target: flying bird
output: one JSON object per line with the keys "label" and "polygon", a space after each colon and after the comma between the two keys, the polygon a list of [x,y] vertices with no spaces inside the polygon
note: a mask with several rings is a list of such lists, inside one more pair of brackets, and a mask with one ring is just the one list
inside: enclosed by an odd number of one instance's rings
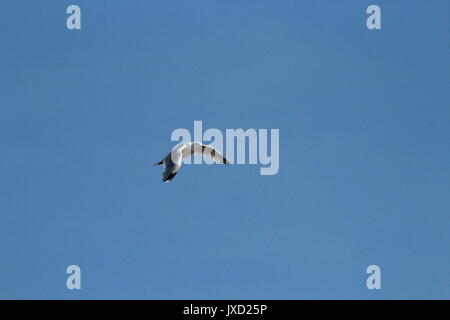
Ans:
{"label": "flying bird", "polygon": [[182,164],[182,159],[191,155],[192,154],[205,154],[216,162],[226,164],[231,164],[221,153],[214,148],[208,145],[204,145],[201,143],[196,141],[194,142],[186,142],[182,143],[174,148],[164,159],[154,164],[153,166],[164,165],[164,170],[162,174],[162,179],[164,182],[168,182],[172,180],[178,172]]}

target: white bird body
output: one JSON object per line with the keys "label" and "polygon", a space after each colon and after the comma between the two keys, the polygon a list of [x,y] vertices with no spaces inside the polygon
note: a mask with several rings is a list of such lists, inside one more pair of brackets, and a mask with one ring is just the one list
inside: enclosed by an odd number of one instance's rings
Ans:
{"label": "white bird body", "polygon": [[164,159],[154,165],[164,165],[164,170],[162,176],[164,182],[168,182],[172,180],[178,172],[182,164],[183,158],[187,157],[193,154],[205,154],[212,159],[217,162],[225,164],[231,163],[225,159],[221,153],[211,146],[205,145],[199,142],[195,141],[196,142],[185,142],[175,146],[172,150]]}

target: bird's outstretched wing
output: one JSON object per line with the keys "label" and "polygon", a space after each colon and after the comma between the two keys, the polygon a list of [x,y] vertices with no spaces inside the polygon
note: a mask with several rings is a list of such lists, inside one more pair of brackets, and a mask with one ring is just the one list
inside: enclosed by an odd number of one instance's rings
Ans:
{"label": "bird's outstretched wing", "polygon": [[[198,154],[203,154],[207,156],[215,161],[219,163],[228,164],[230,164],[230,162],[216,149],[211,146],[207,145],[204,145],[198,142],[193,142],[191,146],[191,153]],[[189,157],[190,154],[185,155]]]}
{"label": "bird's outstretched wing", "polygon": [[192,154],[203,154],[207,156],[217,162],[225,164],[231,164],[220,152],[211,146],[207,145],[204,145],[199,142],[186,142],[177,146],[162,160],[154,164],[155,166],[164,164],[164,170],[162,176],[164,182],[168,182],[172,180],[178,172],[182,164],[182,158],[188,157]]}

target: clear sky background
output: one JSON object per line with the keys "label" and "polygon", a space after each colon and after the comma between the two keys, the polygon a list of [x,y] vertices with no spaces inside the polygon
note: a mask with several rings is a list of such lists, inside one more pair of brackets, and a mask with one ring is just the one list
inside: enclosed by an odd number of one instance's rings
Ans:
{"label": "clear sky background", "polygon": [[[300,1],[176,0],[89,1],[9,0],[0,3],[0,298],[254,299],[369,299],[450,298],[449,98],[450,2],[445,0],[421,1]],[[193,120],[202,120],[205,128],[280,128],[280,172],[273,176],[259,176],[259,165],[215,166],[185,166],[171,184],[161,182],[161,168],[151,167],[174,146],[169,137],[175,128],[193,129]],[[382,30],[372,32],[366,28],[366,9],[371,3],[382,6]],[[72,3],[82,7],[82,31],[69,31],[66,27],[66,7]],[[366,267],[374,263],[382,267],[382,290],[366,289]],[[82,269],[82,290],[66,290],[66,268],[73,263]]]}

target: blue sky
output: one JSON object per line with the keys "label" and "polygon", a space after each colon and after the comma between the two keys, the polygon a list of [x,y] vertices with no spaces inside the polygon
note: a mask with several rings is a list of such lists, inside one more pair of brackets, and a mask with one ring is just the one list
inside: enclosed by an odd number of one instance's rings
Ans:
{"label": "blue sky", "polygon": [[[0,123],[0,298],[124,299],[450,299],[450,230],[448,185],[449,137],[449,1],[267,1],[162,1],[47,1],[1,1],[0,6]],[[172,183],[161,183],[161,168],[151,167],[174,146],[169,137],[175,128],[193,129],[193,120],[202,120],[204,128],[278,128],[280,132],[280,172],[273,176],[259,176],[259,165],[215,166],[185,166]],[[77,3],[82,9],[82,31],[66,30],[66,6]],[[382,30],[371,31],[366,28],[366,7],[377,3],[382,9]],[[66,290],[66,268],[73,263],[82,269],[82,290]],[[366,289],[366,267],[373,264],[381,266],[382,290]]]}

